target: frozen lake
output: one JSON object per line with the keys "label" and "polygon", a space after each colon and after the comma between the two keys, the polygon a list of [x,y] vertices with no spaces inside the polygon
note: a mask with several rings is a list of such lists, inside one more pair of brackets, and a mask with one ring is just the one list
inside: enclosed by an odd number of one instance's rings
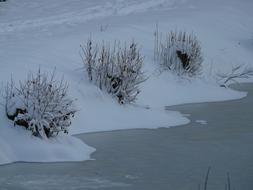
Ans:
{"label": "frozen lake", "polygon": [[162,128],[154,130],[131,130],[79,135],[86,143],[98,149],[92,156],[95,160],[83,162],[42,164],[38,163],[17,163],[8,165],[0,166],[0,189],[21,190],[58,189],[64,190],[79,189],[141,190],[197,190],[200,183],[202,190],[207,167],[211,167],[208,186],[209,190],[225,189],[226,177],[228,171],[231,178],[231,187],[237,190],[253,190],[253,90],[253,84],[242,84],[240,89],[249,93],[247,97],[241,100],[213,103],[192,104],[170,107],[168,109],[180,111],[185,114],[190,114],[189,117],[192,122],[184,126],[169,128]]}

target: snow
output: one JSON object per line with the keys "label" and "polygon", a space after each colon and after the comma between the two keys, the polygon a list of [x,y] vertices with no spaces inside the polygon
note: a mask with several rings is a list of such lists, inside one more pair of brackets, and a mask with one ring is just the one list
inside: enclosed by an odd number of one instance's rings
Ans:
{"label": "snow", "polygon": [[207,123],[207,121],[205,120],[195,120],[196,123],[198,123],[202,125],[206,125]]}
{"label": "snow", "polygon": [[12,127],[11,122],[6,119],[4,114],[1,110],[0,117],[1,115],[0,124],[1,122],[0,132],[0,164],[5,164],[13,162],[39,162],[72,161],[77,161],[90,160],[90,154],[94,152],[95,149],[85,144],[80,140],[74,137],[67,135],[60,135],[53,139],[42,139],[32,136],[30,132],[20,127]]}
{"label": "snow", "polygon": [[[200,79],[195,79],[194,81],[190,80],[179,79],[174,76],[170,76],[165,73],[163,73],[157,77],[154,77],[144,84],[142,91],[142,93],[139,98],[139,102],[142,104],[145,102],[149,102],[149,105],[153,107],[160,107],[164,105],[175,105],[191,103],[208,102],[222,101],[234,99],[239,99],[245,97],[247,93],[245,92],[240,92],[230,89],[223,88],[219,87],[216,83],[212,83],[202,78]],[[156,101],[152,100],[156,99]],[[148,94],[148,96],[145,95]]]}
{"label": "snow", "polygon": [[[78,111],[71,127],[69,136],[62,135],[53,140],[44,141],[31,136],[29,132],[17,127],[14,128],[4,115],[4,106],[0,110],[1,115],[0,122],[0,164],[22,161],[41,162],[72,161],[78,161],[90,159],[90,154],[95,150],[71,135],[90,132],[139,128],[147,128],[170,127],[185,124],[190,121],[179,112],[164,110],[165,106],[189,103],[220,101],[244,98],[247,93],[219,87],[215,78],[217,72],[224,72],[231,69],[232,65],[243,64],[253,66],[253,23],[252,10],[253,4],[252,0],[225,0],[221,1],[195,0],[110,0],[106,1],[94,0],[59,0],[29,1],[8,0],[0,3],[0,79],[3,86],[12,76],[15,81],[26,78],[28,71],[36,71],[39,67],[44,71],[51,72],[55,67],[59,78],[63,75],[70,85],[70,96],[77,99],[76,103]],[[145,57],[144,70],[149,79],[141,85],[141,92],[135,105],[120,106],[106,94],[102,92],[95,86],[89,84],[82,68],[82,62],[79,54],[80,44],[84,44],[91,35],[93,40],[100,42],[103,40],[113,42],[114,40],[129,41],[133,39],[141,45],[141,50]],[[159,68],[153,62],[153,53],[154,33],[156,22],[163,34],[172,30],[181,30],[194,33],[200,41],[204,57],[203,70],[202,76],[195,79],[180,79],[169,73],[160,73]],[[252,78],[241,82],[253,82]]]}

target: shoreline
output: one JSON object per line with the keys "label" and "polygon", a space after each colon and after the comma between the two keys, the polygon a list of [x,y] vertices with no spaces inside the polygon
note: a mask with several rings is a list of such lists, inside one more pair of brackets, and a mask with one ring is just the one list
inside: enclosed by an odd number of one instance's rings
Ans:
{"label": "shoreline", "polygon": [[[253,155],[252,151],[253,137],[252,119],[253,107],[253,84],[243,85],[240,87],[249,91],[249,96],[241,100],[226,102],[207,103],[177,106],[178,110],[185,114],[191,113],[190,115],[191,123],[176,127],[152,129],[141,129],[114,131],[78,135],[78,138],[97,149],[90,157],[94,160],[78,162],[34,163],[15,163],[1,166],[0,178],[2,187],[14,190],[29,189],[31,183],[35,184],[39,183],[43,189],[63,189],[88,187],[86,189],[104,189],[116,190],[120,189],[124,190],[139,189],[151,190],[156,189],[163,190],[172,189],[183,190],[196,189],[198,184],[202,184],[208,167],[211,166],[211,171],[208,185],[208,189],[223,189],[226,182],[226,173],[229,172],[231,177],[232,187],[238,189],[251,190],[253,186],[252,178],[253,176],[253,167],[252,163]],[[197,119],[205,120],[208,124],[204,125],[196,122]],[[30,183],[24,183],[29,179]],[[13,183],[8,183],[10,179]],[[56,179],[57,185],[54,184]]]}
{"label": "shoreline", "polygon": [[[253,82],[241,82],[243,83],[238,83],[230,84],[229,87],[230,88],[237,91],[246,93],[246,96],[240,98],[229,100],[211,101],[204,102],[190,103],[177,104],[177,105],[164,106],[164,110],[173,111],[178,111],[174,108],[180,107],[192,105],[201,104],[208,104],[226,102],[226,103],[228,102],[239,101],[247,97],[248,96],[248,92],[241,89],[240,88],[241,84],[242,86],[247,85],[252,85],[253,87]],[[189,123],[183,124],[167,127],[148,128],[137,128],[123,129],[109,130],[94,132],[86,132],[78,134],[74,134],[70,136],[72,136],[77,137],[81,135],[97,134],[102,133],[119,132],[123,131],[136,130],[155,130],[161,128],[165,128],[178,127],[182,126],[187,125],[192,122],[190,119]],[[187,115],[186,117],[188,118]]]}

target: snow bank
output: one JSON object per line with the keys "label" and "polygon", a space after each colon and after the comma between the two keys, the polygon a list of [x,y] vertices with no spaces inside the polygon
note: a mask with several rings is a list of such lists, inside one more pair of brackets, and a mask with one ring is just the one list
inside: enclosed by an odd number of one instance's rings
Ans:
{"label": "snow bank", "polygon": [[9,163],[21,161],[26,162],[50,162],[73,161],[81,161],[90,159],[90,154],[96,150],[83,142],[77,138],[71,136],[65,135],[60,135],[53,139],[43,140],[39,138],[32,136],[30,131],[25,130],[20,127],[15,127],[8,121],[4,119],[5,117],[4,113],[1,112],[0,127],[0,165]]}
{"label": "snow bank", "polygon": [[245,92],[241,92],[230,89],[223,88],[219,87],[216,83],[213,83],[202,78],[200,79],[189,80],[179,79],[174,76],[169,75],[166,73],[164,73],[159,76],[155,76],[150,79],[147,83],[143,84],[142,93],[139,98],[139,102],[142,104],[147,101],[151,107],[160,107],[164,105],[171,105],[169,106],[175,105],[191,103],[209,102],[224,101],[229,100],[240,99],[246,96],[248,94]]}
{"label": "snow bank", "polygon": [[103,93],[93,86],[87,85],[85,89],[83,86],[78,85],[71,87],[78,89],[80,93],[78,99],[83,101],[79,101],[78,106],[79,112],[76,113],[76,117],[73,121],[73,125],[71,129],[70,128],[70,133],[75,134],[90,132],[106,131],[128,129],[145,128],[152,129],[162,127],[168,127],[180,125],[185,124],[189,122],[189,120],[181,115],[179,112],[171,111],[166,111],[163,106],[156,108],[147,108],[150,107],[146,104],[128,105],[124,105],[120,106],[116,100],[112,100],[110,96]]}

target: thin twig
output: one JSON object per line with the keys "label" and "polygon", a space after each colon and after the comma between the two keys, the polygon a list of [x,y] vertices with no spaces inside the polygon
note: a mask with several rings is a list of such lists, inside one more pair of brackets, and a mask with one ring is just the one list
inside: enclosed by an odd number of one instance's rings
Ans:
{"label": "thin twig", "polygon": [[209,166],[206,174],[204,186],[204,190],[207,190],[208,181],[209,177],[209,172],[210,174],[211,167],[210,168]]}

